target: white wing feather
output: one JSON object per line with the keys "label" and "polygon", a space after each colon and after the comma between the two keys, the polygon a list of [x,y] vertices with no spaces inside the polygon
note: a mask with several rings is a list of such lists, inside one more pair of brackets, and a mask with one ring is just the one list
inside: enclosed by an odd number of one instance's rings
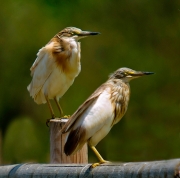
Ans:
{"label": "white wing feather", "polygon": [[[49,45],[42,48],[41,48],[37,54],[37,57],[31,68],[30,67],[32,77],[33,77],[31,82],[27,88],[30,93],[30,97],[31,95],[35,100],[38,103],[44,103],[46,102],[45,97],[40,95],[39,98],[39,102],[38,99],[36,97],[42,88],[47,79],[49,78],[53,70],[56,66],[56,65],[50,52],[49,51],[50,48],[53,48],[53,43],[50,43]],[[41,100],[43,101],[40,101]]]}

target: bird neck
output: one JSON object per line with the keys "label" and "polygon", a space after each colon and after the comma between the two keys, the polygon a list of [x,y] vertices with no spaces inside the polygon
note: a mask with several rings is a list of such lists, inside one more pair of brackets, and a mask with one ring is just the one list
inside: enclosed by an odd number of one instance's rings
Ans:
{"label": "bird neck", "polygon": [[129,82],[134,78],[130,78],[126,77],[125,78],[121,78],[122,82],[123,82],[127,84],[129,84]]}
{"label": "bird neck", "polygon": [[78,75],[81,69],[80,59],[81,57],[81,53],[80,55],[81,50],[80,46],[80,42],[79,42],[72,38],[70,38],[64,37],[60,39],[60,44],[63,50],[62,53],[69,54],[69,56],[65,59],[64,64],[64,71],[66,74],[68,76],[73,78]]}
{"label": "bird neck", "polygon": [[117,123],[119,122],[126,112],[126,109],[127,111],[130,95],[130,88],[129,83],[125,83],[125,82],[119,79],[115,79],[111,81],[114,83],[111,91],[111,97],[112,103],[116,103],[115,106],[114,116],[114,120],[112,124],[112,126]]}

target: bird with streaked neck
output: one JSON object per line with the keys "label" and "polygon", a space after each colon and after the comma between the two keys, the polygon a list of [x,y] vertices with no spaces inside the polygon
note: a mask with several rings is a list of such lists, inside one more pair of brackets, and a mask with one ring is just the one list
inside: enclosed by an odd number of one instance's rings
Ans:
{"label": "bird with streaked neck", "polygon": [[98,88],[77,110],[69,119],[62,129],[61,132],[62,134],[67,133],[67,140],[64,147],[64,151],[67,156],[74,154],[83,147],[83,145],[87,142],[89,146],[95,154],[100,162],[92,164],[93,168],[109,161],[104,160],[100,154],[95,147],[109,132],[113,126],[119,122],[127,111],[130,95],[130,88],[129,81],[136,78],[146,75],[154,74],[152,72],[148,72],[136,71],[125,67],[119,69],[109,76],[109,79]]}
{"label": "bird with streaked neck", "polygon": [[51,114],[51,118],[55,118],[54,112],[49,99],[54,99],[60,113],[60,117],[63,117],[63,112],[59,103],[59,100],[65,93],[73,83],[75,78],[78,76],[81,70],[81,64],[80,60],[81,56],[81,49],[79,40],[86,37],[101,34],[98,32],[82,31],[81,29],[73,27],[67,27],[55,35],[45,46],[41,48],[37,54],[37,58],[30,69],[32,78],[31,82],[27,88],[30,93],[30,95],[34,100],[38,104],[43,104],[47,102]]}

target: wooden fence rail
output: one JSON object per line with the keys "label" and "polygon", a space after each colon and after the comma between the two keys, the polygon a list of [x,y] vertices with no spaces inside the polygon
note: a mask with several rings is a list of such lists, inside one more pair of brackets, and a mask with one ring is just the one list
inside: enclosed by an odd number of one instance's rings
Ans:
{"label": "wooden fence rail", "polygon": [[180,159],[173,159],[171,160],[160,161],[144,162],[137,162],[123,163],[119,163],[105,164],[92,169],[90,164],[22,164],[12,165],[0,166],[0,178],[40,178],[38,177],[45,178],[74,178],[117,178],[115,177],[122,178],[180,178]]}

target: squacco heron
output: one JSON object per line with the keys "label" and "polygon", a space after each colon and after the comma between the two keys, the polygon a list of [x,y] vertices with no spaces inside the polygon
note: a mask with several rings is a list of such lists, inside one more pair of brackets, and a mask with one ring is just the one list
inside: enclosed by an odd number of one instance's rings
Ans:
{"label": "squacco heron", "polygon": [[83,145],[87,142],[89,146],[95,154],[100,162],[92,164],[92,167],[95,167],[108,161],[104,160],[95,147],[109,132],[113,126],[119,122],[126,112],[128,107],[128,104],[130,96],[130,90],[129,81],[136,78],[146,75],[154,74],[151,72],[145,72],[137,71],[127,68],[120,68],[111,75],[108,80],[104,83],[84,102],[70,118],[64,126],[61,131],[63,133],[68,133],[67,140],[64,147],[64,151],[66,155],[70,155],[75,153],[82,148]]}
{"label": "squacco heron", "polygon": [[31,82],[27,88],[30,93],[30,95],[34,100],[37,104],[42,104],[47,102],[51,113],[51,117],[55,119],[55,115],[53,109],[49,100],[54,99],[57,106],[60,112],[60,116],[63,117],[63,112],[59,103],[59,100],[65,93],[73,83],[75,78],[77,77],[81,70],[81,65],[80,61],[81,55],[81,49],[79,39],[93,35],[98,35],[98,32],[82,31],[83,30],[73,27],[67,27],[55,35],[45,46],[41,48],[37,54],[37,58],[30,69],[32,78]]}

